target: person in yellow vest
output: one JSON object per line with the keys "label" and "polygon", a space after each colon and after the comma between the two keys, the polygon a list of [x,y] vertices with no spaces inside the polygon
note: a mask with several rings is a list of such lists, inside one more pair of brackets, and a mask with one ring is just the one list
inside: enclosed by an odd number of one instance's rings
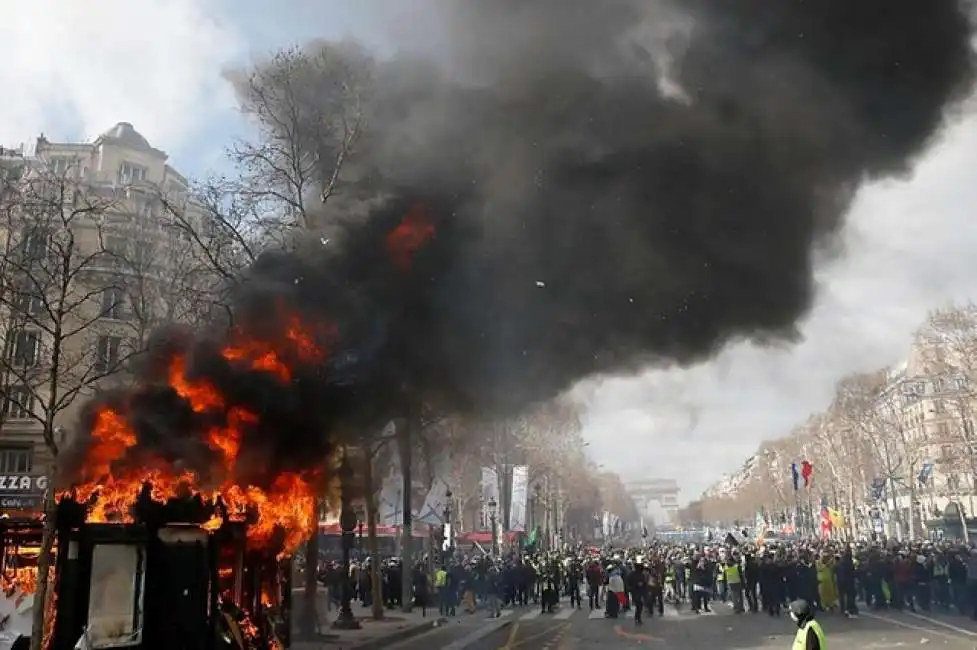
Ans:
{"label": "person in yellow vest", "polygon": [[825,610],[830,612],[837,608],[838,601],[837,596],[838,592],[836,580],[835,562],[831,556],[824,552],[817,562],[816,567],[819,595],[821,603],[821,607]]}
{"label": "person in yellow vest", "polygon": [[806,600],[795,600],[789,604],[789,612],[792,620],[796,623],[798,630],[792,646],[792,650],[827,650],[826,637],[825,633],[819,622],[815,620],[814,610]]}
{"label": "person in yellow vest", "polygon": [[444,566],[440,566],[437,570],[434,575],[433,583],[436,591],[439,603],[439,616],[446,617],[455,608],[451,601],[450,594],[448,587],[448,573]]}
{"label": "person in yellow vest", "polygon": [[735,613],[744,613],[743,597],[744,597],[741,568],[739,564],[738,557],[735,555],[728,559],[722,569],[724,577],[724,582],[727,586]]}

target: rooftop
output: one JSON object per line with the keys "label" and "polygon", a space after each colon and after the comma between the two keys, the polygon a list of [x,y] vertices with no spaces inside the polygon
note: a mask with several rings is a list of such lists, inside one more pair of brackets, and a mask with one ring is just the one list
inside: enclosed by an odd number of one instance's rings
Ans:
{"label": "rooftop", "polygon": [[133,127],[132,123],[126,122],[119,122],[110,129],[101,135],[99,139],[109,139],[117,141],[120,144],[131,149],[154,152],[159,151],[150,145],[149,141]]}

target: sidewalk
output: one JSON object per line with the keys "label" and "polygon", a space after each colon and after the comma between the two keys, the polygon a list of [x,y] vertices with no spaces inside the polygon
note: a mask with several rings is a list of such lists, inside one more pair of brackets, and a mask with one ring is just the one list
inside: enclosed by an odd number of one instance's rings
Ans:
{"label": "sidewalk", "polygon": [[428,609],[427,616],[422,617],[419,607],[409,613],[404,613],[397,610],[385,610],[383,621],[374,621],[371,616],[371,608],[361,606],[358,602],[354,602],[351,608],[354,616],[361,625],[360,630],[336,630],[331,627],[338,616],[338,610],[334,608],[330,611],[326,611],[323,597],[319,613],[319,628],[320,638],[313,640],[295,640],[290,646],[295,650],[379,650],[434,629],[439,623],[437,609]]}
{"label": "sidewalk", "polygon": [[501,618],[487,618],[485,611],[479,611],[473,614],[460,614],[456,617],[449,617],[435,629],[420,636],[406,640],[391,646],[389,650],[461,650],[499,629],[510,626],[517,619],[518,613],[529,610],[516,609],[518,610],[504,610]]}
{"label": "sidewalk", "polygon": [[[338,616],[336,607],[327,612],[324,594],[320,594],[319,621],[320,638],[313,640],[294,639],[291,645],[292,650],[378,650],[395,647],[399,650],[429,650],[433,648],[452,648],[462,640],[481,635],[509,624],[513,618],[489,619],[484,611],[480,610],[473,614],[459,613],[457,617],[440,618],[436,607],[428,609],[426,618],[422,616],[419,607],[407,614],[395,609],[384,611],[384,621],[374,621],[371,616],[372,610],[354,601],[351,608],[354,616],[363,628],[359,630],[334,630],[331,626]],[[300,598],[301,594],[296,592],[295,597]]]}

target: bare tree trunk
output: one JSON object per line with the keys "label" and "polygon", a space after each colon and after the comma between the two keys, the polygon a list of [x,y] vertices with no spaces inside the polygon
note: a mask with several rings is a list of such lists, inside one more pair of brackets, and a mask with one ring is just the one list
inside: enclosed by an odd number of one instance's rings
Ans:
{"label": "bare tree trunk", "polygon": [[412,508],[412,482],[411,467],[412,461],[411,446],[420,429],[420,410],[412,399],[408,409],[410,411],[402,431],[400,431],[397,439],[400,447],[401,469],[403,480],[403,508],[402,517],[403,521],[401,555],[401,581],[402,611],[408,613],[412,611],[413,601],[413,591],[412,584],[414,560],[413,553]]}
{"label": "bare tree trunk", "polygon": [[[420,438],[420,445],[422,450],[424,467],[424,480],[428,490],[430,490],[434,482],[434,470],[430,442],[423,433]],[[435,532],[433,526],[428,526],[429,532],[428,531],[427,541],[429,548],[428,557],[426,568],[429,574],[433,572],[435,559]]]}
{"label": "bare tree trunk", "polygon": [[[32,615],[32,630],[30,646],[30,650],[42,650],[45,638],[46,623],[54,623],[45,620],[48,609],[46,605],[48,598],[53,597],[48,590],[51,567],[50,556],[54,545],[57,527],[56,514],[56,501],[53,481],[49,481],[49,486],[46,491],[43,506],[43,510],[46,515],[43,528],[40,553],[38,557],[38,575]],[[50,477],[54,472],[49,472]]]}
{"label": "bare tree trunk", "polygon": [[364,482],[365,486],[364,495],[367,516],[368,534],[368,544],[371,558],[370,567],[370,573],[372,600],[372,615],[375,620],[382,620],[384,615],[382,587],[379,560],[379,547],[377,533],[377,508],[373,475],[373,455],[368,453],[364,467]]}

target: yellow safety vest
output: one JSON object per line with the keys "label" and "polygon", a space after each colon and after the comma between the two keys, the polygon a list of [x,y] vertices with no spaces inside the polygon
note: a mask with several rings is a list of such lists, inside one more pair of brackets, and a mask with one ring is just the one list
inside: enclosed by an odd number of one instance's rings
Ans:
{"label": "yellow safety vest", "polygon": [[810,620],[803,625],[798,631],[795,637],[792,650],[806,650],[806,645],[808,630],[813,630],[818,640],[820,646],[820,650],[827,650],[826,637],[823,629],[816,620]]}
{"label": "yellow safety vest", "polygon": [[725,581],[729,584],[737,584],[741,583],[741,579],[740,574],[739,567],[735,565],[729,565],[724,567]]}
{"label": "yellow safety vest", "polygon": [[443,570],[438,570],[435,574],[435,587],[442,587],[446,585],[447,577],[447,572]]}

